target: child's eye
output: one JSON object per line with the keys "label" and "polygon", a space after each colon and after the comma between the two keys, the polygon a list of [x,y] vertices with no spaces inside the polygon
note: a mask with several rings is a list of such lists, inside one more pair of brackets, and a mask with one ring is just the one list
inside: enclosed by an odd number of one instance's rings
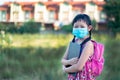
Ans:
{"label": "child's eye", "polygon": [[73,27],[78,28],[80,26],[75,26]]}
{"label": "child's eye", "polygon": [[81,28],[84,28],[84,26],[81,26]]}

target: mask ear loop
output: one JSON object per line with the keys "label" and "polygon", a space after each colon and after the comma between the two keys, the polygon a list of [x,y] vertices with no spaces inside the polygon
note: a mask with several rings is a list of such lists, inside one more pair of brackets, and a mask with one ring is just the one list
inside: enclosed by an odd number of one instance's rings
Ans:
{"label": "mask ear loop", "polygon": [[89,33],[90,39],[92,34],[91,35],[92,32],[93,26],[92,28],[89,32]]}
{"label": "mask ear loop", "polygon": [[91,29],[89,32],[90,37],[91,39]]}

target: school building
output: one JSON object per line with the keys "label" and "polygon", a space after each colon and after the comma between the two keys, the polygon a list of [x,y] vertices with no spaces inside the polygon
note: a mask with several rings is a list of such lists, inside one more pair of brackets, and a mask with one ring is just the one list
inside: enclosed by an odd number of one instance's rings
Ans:
{"label": "school building", "polygon": [[102,10],[103,8],[101,7],[105,4],[104,0],[34,0],[34,2],[21,2],[17,1],[11,2],[5,2],[4,4],[0,5],[0,22],[11,23],[16,22],[20,23],[31,20],[31,19],[35,21],[35,22],[39,22],[49,24],[54,24],[55,22],[65,24],[69,24],[71,22],[75,15],[77,15],[79,13],[84,13],[88,14],[91,18],[97,21],[97,23],[104,23],[105,21],[105,17],[106,17],[103,11]]}

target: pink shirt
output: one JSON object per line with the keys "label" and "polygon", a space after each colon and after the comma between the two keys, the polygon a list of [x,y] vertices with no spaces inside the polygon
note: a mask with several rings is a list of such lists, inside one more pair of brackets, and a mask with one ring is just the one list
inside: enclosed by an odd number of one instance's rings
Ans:
{"label": "pink shirt", "polygon": [[92,57],[92,55],[87,61],[85,64],[84,68],[80,71],[78,72],[76,77],[73,76],[69,74],[68,76],[68,80],[96,80],[96,76],[95,78],[91,72],[91,68],[89,67],[92,65],[90,65]]}

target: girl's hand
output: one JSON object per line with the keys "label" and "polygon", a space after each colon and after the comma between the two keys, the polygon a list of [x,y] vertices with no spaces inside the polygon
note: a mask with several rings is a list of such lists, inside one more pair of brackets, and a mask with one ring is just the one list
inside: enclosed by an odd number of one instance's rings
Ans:
{"label": "girl's hand", "polygon": [[78,58],[76,56],[75,58],[71,58],[69,61],[69,64],[72,65],[77,63],[78,62]]}

